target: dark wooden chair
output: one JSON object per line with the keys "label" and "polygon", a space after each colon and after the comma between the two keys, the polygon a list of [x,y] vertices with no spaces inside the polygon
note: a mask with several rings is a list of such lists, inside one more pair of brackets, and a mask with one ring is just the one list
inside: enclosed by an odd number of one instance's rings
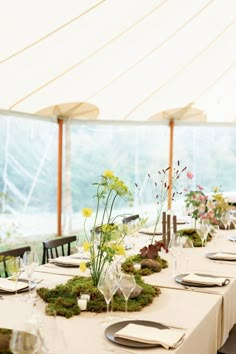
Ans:
{"label": "dark wooden chair", "polygon": [[[162,240],[167,248],[171,238],[171,232],[173,227],[173,233],[175,233],[176,235],[177,229],[177,218],[174,214],[171,221],[171,215],[166,213],[167,212],[163,212],[162,215]],[[171,222],[172,220],[172,224],[171,226]]]}
{"label": "dark wooden chair", "polygon": [[137,213],[136,215],[132,215],[125,217],[122,219],[122,223],[125,224],[131,223],[131,222],[136,220],[139,219],[139,215]]}
{"label": "dark wooden chair", "polygon": [[[31,250],[31,247],[29,246],[26,246],[18,248],[14,249],[11,249],[6,251],[0,252],[0,262],[3,262],[3,268],[5,276],[6,277],[8,277],[8,275],[6,261],[8,259],[11,257],[19,257],[23,258],[24,253]],[[1,273],[0,275],[1,277]]]}
{"label": "dark wooden chair", "polygon": [[219,350],[218,348],[217,354],[236,354],[236,323],[231,330],[228,338],[224,344]]}
{"label": "dark wooden chair", "polygon": [[67,255],[68,257],[71,253],[71,243],[75,242],[76,240],[76,236],[70,236],[66,237],[58,237],[58,238],[46,241],[43,241],[43,251],[42,264],[48,263],[49,259]]}

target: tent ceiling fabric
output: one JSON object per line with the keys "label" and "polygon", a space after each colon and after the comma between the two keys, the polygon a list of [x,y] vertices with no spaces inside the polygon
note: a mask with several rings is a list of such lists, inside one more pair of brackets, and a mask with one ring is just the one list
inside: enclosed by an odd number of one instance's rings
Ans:
{"label": "tent ceiling fabric", "polygon": [[201,111],[208,121],[232,121],[236,119],[236,102],[235,98],[236,84],[236,0],[230,0],[118,0],[80,0],[20,1],[10,0],[4,2],[0,16],[1,43],[0,60],[0,109],[31,113],[42,111],[46,107],[59,106],[67,102],[84,102],[97,107],[99,114],[91,119],[145,121],[161,112],[190,106]]}

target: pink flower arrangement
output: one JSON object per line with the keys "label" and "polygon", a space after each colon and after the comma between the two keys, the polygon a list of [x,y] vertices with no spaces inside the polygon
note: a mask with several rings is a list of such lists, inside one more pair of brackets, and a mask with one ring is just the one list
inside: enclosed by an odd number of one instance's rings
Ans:
{"label": "pink flower arrangement", "polygon": [[[187,211],[190,216],[195,220],[195,224],[198,219],[200,220],[209,220],[209,223],[213,225],[219,224],[221,216],[227,209],[227,204],[224,199],[221,193],[214,193],[211,198],[210,198],[203,193],[204,188],[200,185],[197,185],[197,190],[191,190],[187,189],[187,192],[185,196],[185,202]],[[192,172],[187,172],[187,178],[192,180],[193,176]]]}

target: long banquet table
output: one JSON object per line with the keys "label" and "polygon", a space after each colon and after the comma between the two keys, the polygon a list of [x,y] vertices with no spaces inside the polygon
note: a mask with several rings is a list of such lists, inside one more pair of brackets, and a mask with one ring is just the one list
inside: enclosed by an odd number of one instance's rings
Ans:
{"label": "long banquet table", "polygon": [[[219,334],[218,324],[221,319],[221,297],[210,294],[204,294],[195,292],[181,291],[173,289],[163,289],[160,297],[156,298],[151,306],[147,307],[140,312],[130,313],[126,317],[124,313],[114,314],[118,318],[114,321],[120,321],[130,319],[134,319],[155,321],[169,326],[180,327],[186,334],[184,341],[177,349],[171,351],[172,353],[185,354],[197,354],[202,353],[211,354],[216,353],[217,345],[217,338]],[[69,354],[83,353],[90,354],[98,353],[99,354],[116,352],[121,354],[126,352],[137,353],[145,353],[147,349],[122,348],[114,344],[106,339],[104,333],[105,327],[103,323],[106,319],[107,314],[102,314],[82,313],[81,315],[66,319],[58,316],[56,320],[59,336],[63,331],[66,344],[66,352]],[[31,303],[20,303],[14,300],[13,296],[6,296],[4,300],[0,302],[0,327],[19,329],[24,330],[29,328],[27,323],[34,315],[38,311],[43,314],[45,304],[41,300],[37,301],[35,306]],[[43,322],[43,326],[49,329],[52,325],[52,318],[44,315]],[[168,351],[161,347],[150,349],[147,351],[153,353],[163,354]],[[58,352],[54,354],[62,354]]]}
{"label": "long banquet table", "polygon": [[[172,276],[173,260],[169,254],[162,254],[168,261],[169,267],[160,272],[144,278],[147,283],[158,285],[161,289],[161,293],[150,306],[145,307],[142,311],[129,313],[127,315],[123,312],[112,314],[114,322],[129,319],[134,319],[154,321],[171,326],[179,328],[185,332],[184,342],[178,347],[170,350],[171,353],[186,354],[216,354],[217,349],[222,345],[236,320],[236,306],[235,302],[236,286],[236,273],[235,262],[217,262],[207,259],[204,255],[202,247],[189,250],[184,248],[182,258],[183,262],[182,267],[186,267],[186,259],[190,260],[188,264],[188,271],[208,274],[212,274],[230,277],[230,284],[224,287],[186,289],[175,282]],[[4,295],[4,299],[0,301],[0,327],[27,330],[30,318],[33,318],[35,313],[42,314],[43,329],[51,328],[55,321],[58,335],[64,333],[66,352],[70,354],[75,354],[81,352],[88,354],[117,353],[133,353],[137,354],[147,352],[161,354],[167,353],[166,349],[159,347],[145,349],[122,347],[106,339],[104,332],[105,328],[110,324],[107,314],[96,314],[84,312],[69,319],[58,317],[54,319],[44,314],[45,303],[39,298],[33,303],[17,301],[14,295]],[[41,286],[53,286],[59,283],[64,283],[75,275],[82,275],[77,268],[65,268],[49,265],[39,266],[34,277],[43,279]],[[219,252],[236,250],[236,244],[229,241],[227,236],[236,232],[236,231],[219,231],[217,242],[208,245],[209,251],[215,250]],[[138,237],[140,242],[141,237],[145,240],[143,235]],[[61,354],[59,350],[54,354]]]}

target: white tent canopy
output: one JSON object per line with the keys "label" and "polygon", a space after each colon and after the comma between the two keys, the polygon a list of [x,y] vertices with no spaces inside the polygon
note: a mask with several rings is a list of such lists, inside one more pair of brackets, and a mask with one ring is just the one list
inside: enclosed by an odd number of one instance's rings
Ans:
{"label": "white tent canopy", "polygon": [[[22,0],[10,0],[5,2],[0,13],[1,50],[0,55],[0,109],[31,113],[41,112],[48,107],[77,102],[84,102],[97,108],[99,114],[95,114],[91,119],[144,121],[155,120],[155,115],[167,111],[175,112],[188,107],[202,111],[206,120],[211,122],[234,121],[236,117],[236,102],[235,98],[236,84],[236,0],[85,0],[38,1]],[[192,120],[189,114],[181,119]],[[177,120],[182,118],[179,113]]]}

